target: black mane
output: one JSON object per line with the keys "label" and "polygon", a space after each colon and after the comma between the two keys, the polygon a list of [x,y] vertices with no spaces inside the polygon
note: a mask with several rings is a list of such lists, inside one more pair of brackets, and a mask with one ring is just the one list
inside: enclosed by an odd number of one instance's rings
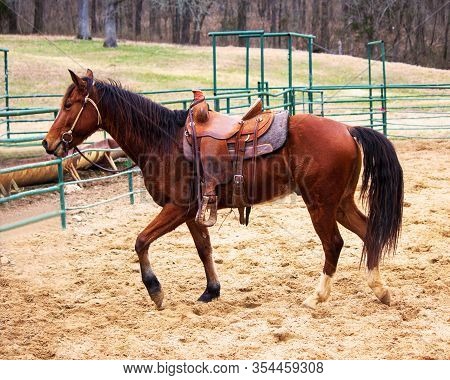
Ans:
{"label": "black mane", "polygon": [[95,87],[97,90],[99,98],[99,107],[102,111],[103,116],[111,127],[121,134],[129,141],[146,146],[150,151],[169,152],[171,148],[176,141],[179,130],[185,123],[187,116],[187,111],[181,110],[171,110],[149,99],[125,89],[117,82],[109,80],[109,82],[99,81],[95,82]]}

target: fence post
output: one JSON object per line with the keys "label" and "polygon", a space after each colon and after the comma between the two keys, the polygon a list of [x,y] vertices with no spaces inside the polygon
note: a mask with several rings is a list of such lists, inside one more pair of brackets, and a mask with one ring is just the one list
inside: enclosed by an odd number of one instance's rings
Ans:
{"label": "fence post", "polygon": [[290,89],[291,89],[293,85],[292,76],[292,36],[289,32],[288,37],[288,85]]}
{"label": "fence post", "polygon": [[309,113],[312,114],[313,112],[313,93],[311,92],[313,84],[313,80],[312,61],[313,39],[314,38],[310,37],[309,36],[308,41],[308,56],[309,84],[308,99],[309,109]]}
{"label": "fence post", "polygon": [[324,92],[322,91],[320,91],[321,99],[321,116],[324,117]]}
{"label": "fence post", "polygon": [[291,108],[291,115],[295,115],[296,113],[296,104],[295,95],[295,91],[292,87],[290,90],[290,94],[291,100],[290,98]]}
{"label": "fence post", "polygon": [[[134,193],[133,174],[132,168],[127,175],[128,177],[128,185],[130,196],[130,204],[133,205],[134,205],[135,201]],[[132,164],[131,160],[129,158],[127,161],[127,165],[131,166]]]}
{"label": "fence post", "polygon": [[[264,70],[264,34],[261,34],[260,37],[260,78],[262,91],[264,91],[264,79],[265,75]],[[261,97],[262,101],[264,98],[265,97]]]}
{"label": "fence post", "polygon": [[[4,83],[5,89],[5,107],[8,112],[9,108],[9,82],[8,61],[8,49],[3,49],[4,57],[4,77],[5,85]],[[6,134],[8,140],[10,137],[10,117],[8,114],[6,117]]]}
{"label": "fence post", "polygon": [[[213,65],[213,97],[217,96],[217,60],[216,53],[217,55],[216,48],[216,35],[212,35]],[[215,99],[214,103],[214,107],[215,111],[219,112],[220,110],[219,100]]]}
{"label": "fence post", "polygon": [[60,198],[61,222],[61,226],[64,231],[66,228],[66,208],[65,201],[64,184],[64,180],[63,165],[62,164],[63,162],[61,158],[57,158],[58,164],[57,162],[58,170],[58,186]]}
{"label": "fence post", "polygon": [[369,43],[367,47],[368,61],[368,69],[369,99],[369,110],[370,126],[373,130],[374,125],[373,124],[373,97],[372,86],[371,65],[371,46]]}
{"label": "fence post", "polygon": [[380,46],[381,50],[382,66],[383,81],[382,96],[382,107],[383,133],[386,137],[387,135],[387,96],[386,89],[387,91],[386,81],[386,77],[385,56],[385,48],[384,41],[381,41]]}
{"label": "fence post", "polygon": [[373,107],[372,88],[371,65],[372,46],[376,45],[380,46],[382,66],[382,78],[383,82],[381,88],[381,106],[382,118],[383,134],[387,136],[387,92],[386,77],[385,54],[385,46],[383,40],[369,41],[367,45],[368,51],[368,65],[369,87],[369,96],[370,116],[370,120],[372,130],[373,128]]}
{"label": "fence post", "polygon": [[245,38],[246,56],[246,88],[248,91],[249,87],[249,70],[250,64],[249,60],[250,44],[250,38],[248,37]]}

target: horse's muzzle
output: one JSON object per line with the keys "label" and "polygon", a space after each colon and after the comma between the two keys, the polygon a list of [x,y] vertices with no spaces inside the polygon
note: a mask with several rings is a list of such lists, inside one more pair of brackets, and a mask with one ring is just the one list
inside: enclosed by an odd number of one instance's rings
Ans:
{"label": "horse's muzzle", "polygon": [[54,154],[55,151],[54,150],[50,150],[48,144],[47,140],[45,139],[42,140],[42,145],[46,151],[48,155],[49,154]]}
{"label": "horse's muzzle", "polygon": [[47,153],[48,154],[53,155],[56,157],[65,157],[67,154],[67,149],[64,145],[62,141],[58,142],[58,143],[54,149],[50,149],[49,146],[48,142],[45,138],[42,142],[42,144]]}

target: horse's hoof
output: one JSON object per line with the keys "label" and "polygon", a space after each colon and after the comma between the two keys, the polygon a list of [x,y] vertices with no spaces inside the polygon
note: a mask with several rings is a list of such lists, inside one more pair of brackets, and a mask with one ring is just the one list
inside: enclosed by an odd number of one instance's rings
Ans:
{"label": "horse's hoof", "polygon": [[386,289],[383,295],[379,298],[380,302],[388,306],[392,305],[391,304],[391,297],[389,289]]}
{"label": "horse's hoof", "polygon": [[206,303],[210,302],[220,296],[220,284],[214,284],[216,285],[211,285],[207,287],[207,288],[204,292],[198,299],[198,301]]}
{"label": "horse's hoof", "polygon": [[164,294],[162,290],[161,291],[150,294],[150,296],[152,300],[155,304],[157,308],[157,310],[162,310],[164,309],[163,302],[164,298]]}
{"label": "horse's hoof", "polygon": [[206,303],[211,302],[214,298],[208,293],[206,292],[204,293],[199,297],[197,301]]}
{"label": "horse's hoof", "polygon": [[302,306],[309,309],[313,310],[316,309],[318,303],[316,297],[314,296],[309,296],[308,298],[303,301]]}
{"label": "horse's hoof", "polygon": [[219,295],[215,295],[210,293],[207,291],[205,291],[198,299],[198,301],[206,303],[210,302],[219,297]]}

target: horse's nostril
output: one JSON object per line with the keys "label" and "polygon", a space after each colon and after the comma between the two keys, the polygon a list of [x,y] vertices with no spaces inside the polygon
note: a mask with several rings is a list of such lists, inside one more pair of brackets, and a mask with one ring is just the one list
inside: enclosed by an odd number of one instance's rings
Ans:
{"label": "horse's nostril", "polygon": [[47,140],[43,139],[45,140],[42,140],[42,144],[45,149],[49,148],[48,147],[48,145]]}

